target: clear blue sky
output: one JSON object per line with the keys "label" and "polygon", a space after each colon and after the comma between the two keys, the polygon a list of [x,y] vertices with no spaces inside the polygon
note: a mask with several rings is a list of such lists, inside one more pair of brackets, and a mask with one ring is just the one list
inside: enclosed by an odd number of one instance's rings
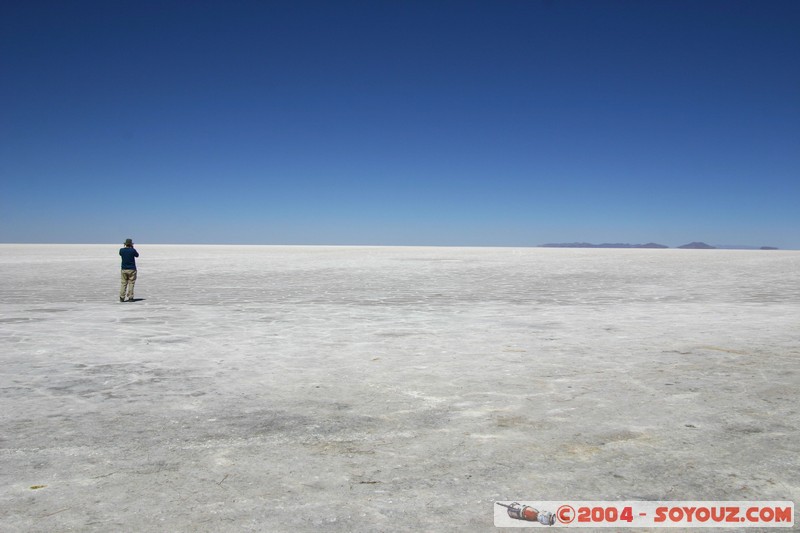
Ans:
{"label": "clear blue sky", "polygon": [[659,242],[673,247],[696,239],[713,244],[745,244],[800,248],[800,1],[421,0],[229,1],[29,1],[0,3],[0,242],[121,243],[127,236],[144,243],[349,244],[416,245],[535,245],[547,242]]}

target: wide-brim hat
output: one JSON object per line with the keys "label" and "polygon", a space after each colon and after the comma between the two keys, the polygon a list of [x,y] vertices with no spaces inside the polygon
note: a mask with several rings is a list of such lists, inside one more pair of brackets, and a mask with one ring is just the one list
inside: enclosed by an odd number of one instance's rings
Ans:
{"label": "wide-brim hat", "polygon": [[133,243],[132,239],[128,238],[129,239],[126,239],[124,243],[126,246],[131,245],[133,245]]}

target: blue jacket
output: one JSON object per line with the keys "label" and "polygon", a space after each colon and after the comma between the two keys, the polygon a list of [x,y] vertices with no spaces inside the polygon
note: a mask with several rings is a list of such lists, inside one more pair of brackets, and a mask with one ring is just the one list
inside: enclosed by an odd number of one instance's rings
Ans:
{"label": "blue jacket", "polygon": [[125,247],[120,249],[119,254],[122,258],[121,267],[122,270],[136,270],[135,257],[139,256],[138,252],[132,247]]}

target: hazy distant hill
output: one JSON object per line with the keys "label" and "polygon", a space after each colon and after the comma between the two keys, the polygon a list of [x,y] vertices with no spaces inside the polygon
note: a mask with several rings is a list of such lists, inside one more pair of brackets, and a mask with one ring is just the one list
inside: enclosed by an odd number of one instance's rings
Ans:
{"label": "hazy distant hill", "polygon": [[693,242],[677,247],[680,249],[716,249],[716,247],[710,245],[703,242]]}
{"label": "hazy distant hill", "polygon": [[742,250],[778,250],[778,248],[770,246],[763,246],[741,245],[720,245],[718,244],[713,246],[719,249]]}
{"label": "hazy distant hill", "polygon": [[[584,242],[575,242],[571,243],[550,243],[538,245],[542,247],[571,248],[613,248],[636,249],[665,249],[669,248],[668,246],[652,242],[644,244],[614,243],[608,243],[596,244]],[[749,250],[778,250],[778,248],[767,246],[760,247],[747,245],[719,245],[713,246],[703,242],[693,242],[676,247],[680,249],[726,249]]]}

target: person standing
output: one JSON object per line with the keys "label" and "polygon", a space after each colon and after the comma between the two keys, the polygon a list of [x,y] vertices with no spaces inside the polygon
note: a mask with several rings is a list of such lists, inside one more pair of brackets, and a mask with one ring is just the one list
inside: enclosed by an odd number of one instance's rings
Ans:
{"label": "person standing", "polygon": [[134,247],[132,239],[128,238],[124,244],[124,248],[120,249],[119,254],[122,258],[121,265],[121,277],[120,302],[126,301],[126,294],[128,302],[134,302],[134,287],[137,276],[137,271],[135,259],[139,254]]}

